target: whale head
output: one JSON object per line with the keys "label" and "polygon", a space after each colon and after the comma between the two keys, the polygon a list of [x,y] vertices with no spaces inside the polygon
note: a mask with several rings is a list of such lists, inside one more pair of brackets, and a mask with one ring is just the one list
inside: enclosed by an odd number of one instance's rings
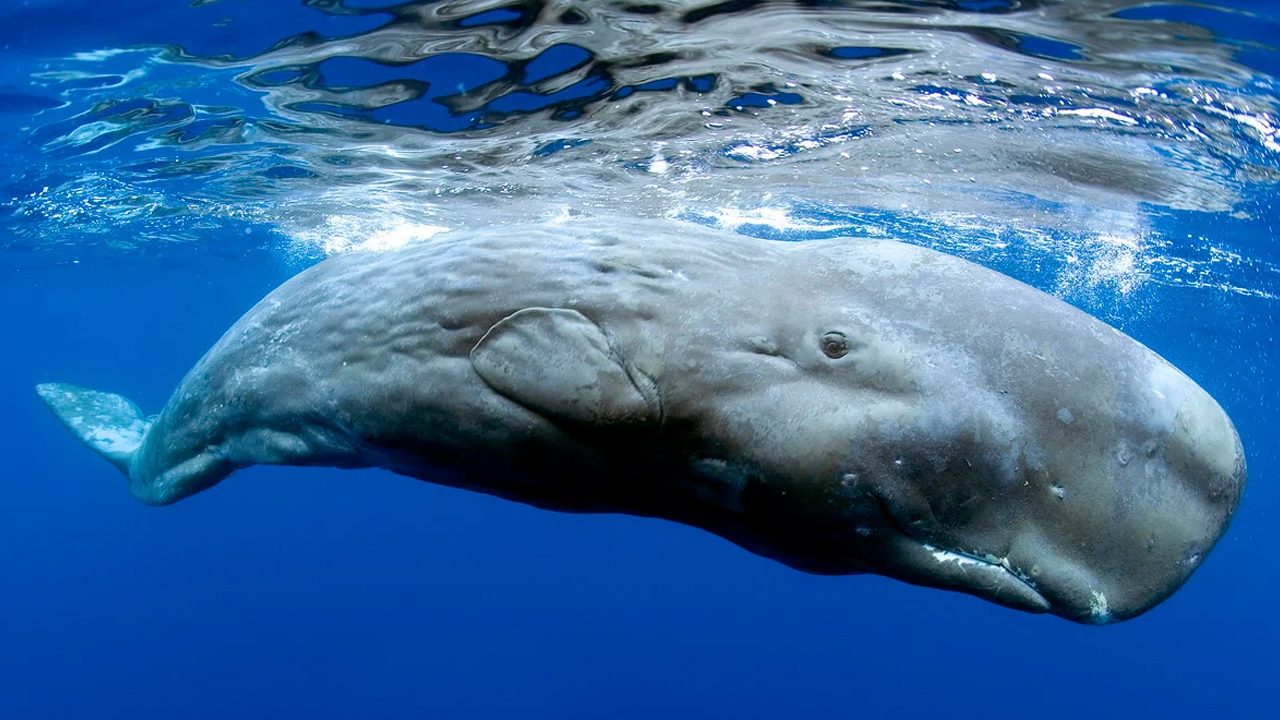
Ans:
{"label": "whale head", "polygon": [[798,244],[758,285],[775,299],[709,343],[696,362],[702,387],[688,402],[704,443],[692,453],[705,482],[733,485],[738,530],[717,530],[740,544],[804,570],[834,574],[873,572],[921,585],[965,592],[1007,606],[1097,625],[1133,618],[1160,603],[1185,582],[1223,534],[1244,490],[1246,471],[1239,437],[1223,409],[1198,385],[1148,348],[1098,320],[1023,283],[960,259],[902,243],[846,240]]}

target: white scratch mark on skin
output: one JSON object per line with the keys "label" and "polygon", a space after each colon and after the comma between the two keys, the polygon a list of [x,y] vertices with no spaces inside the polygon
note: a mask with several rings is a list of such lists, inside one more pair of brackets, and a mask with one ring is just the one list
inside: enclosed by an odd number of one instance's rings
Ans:
{"label": "white scratch mark on skin", "polygon": [[923,544],[924,549],[930,553],[939,564],[954,563],[961,569],[972,567],[988,568],[1002,570],[1021,581],[1033,589],[1036,587],[1030,576],[1022,572],[1014,566],[1008,557],[999,557],[988,554],[978,557],[941,549],[929,544]]}
{"label": "white scratch mark on skin", "polygon": [[930,553],[938,563],[943,564],[950,562],[955,562],[959,567],[978,566],[988,564],[980,560],[946,550],[937,548],[927,544],[923,547]]}

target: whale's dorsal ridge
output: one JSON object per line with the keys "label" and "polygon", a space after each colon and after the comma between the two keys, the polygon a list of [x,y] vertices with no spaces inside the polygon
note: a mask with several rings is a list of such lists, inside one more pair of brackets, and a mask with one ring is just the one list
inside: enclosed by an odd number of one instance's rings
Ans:
{"label": "whale's dorsal ridge", "polygon": [[471,352],[472,366],[488,386],[505,397],[547,418],[602,425],[659,423],[661,415],[660,404],[652,382],[635,370],[628,370],[626,361],[611,345],[603,330],[580,312],[571,309],[534,307],[520,310],[492,326]]}

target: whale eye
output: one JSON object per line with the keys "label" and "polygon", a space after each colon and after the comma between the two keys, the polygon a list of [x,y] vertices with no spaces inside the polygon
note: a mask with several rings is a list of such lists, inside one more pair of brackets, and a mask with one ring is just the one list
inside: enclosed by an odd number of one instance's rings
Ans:
{"label": "whale eye", "polygon": [[847,354],[849,350],[849,344],[847,339],[843,334],[836,332],[828,332],[821,339],[821,347],[824,354],[830,358],[835,359],[841,358]]}

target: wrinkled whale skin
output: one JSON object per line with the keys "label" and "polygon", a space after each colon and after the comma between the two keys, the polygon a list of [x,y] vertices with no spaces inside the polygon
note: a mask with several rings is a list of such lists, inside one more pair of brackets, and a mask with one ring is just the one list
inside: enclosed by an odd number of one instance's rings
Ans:
{"label": "wrinkled whale skin", "polygon": [[791,243],[755,239],[677,221],[600,220],[455,232],[396,251],[350,253],[323,261],[284,283],[244,315],[187,374],[159,416],[146,418],[121,397],[52,383],[39,390],[64,423],[128,475],[133,493],[144,503],[163,505],[207,489],[238,469],[257,464],[374,467],[560,511],[625,513],[664,518],[706,529],[757,553],[816,574],[881,573],[914,583],[968,592],[1011,607],[1096,624],[1130,618],[1156,605],[1184,583],[1226,529],[1246,481],[1243,451],[1231,421],[1207,393],[1158,355],[1113,328],[1030,286],[958,258],[901,242],[849,238]]}

